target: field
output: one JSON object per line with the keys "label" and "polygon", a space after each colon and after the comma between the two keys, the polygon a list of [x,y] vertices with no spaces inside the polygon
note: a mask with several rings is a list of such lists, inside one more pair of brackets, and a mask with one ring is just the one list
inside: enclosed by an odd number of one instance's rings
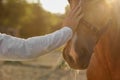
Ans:
{"label": "field", "polygon": [[56,52],[57,51],[53,52],[48,55],[43,56],[35,60],[27,62],[22,62],[22,64],[18,64],[14,63],[15,64],[11,63],[13,64],[9,63],[1,63],[0,66],[0,80],[86,80],[86,78],[85,71],[76,71],[65,67],[63,68],[58,68],[57,65],[59,65],[59,64],[62,59],[60,58],[58,57],[60,57],[60,53],[57,52],[57,55]]}

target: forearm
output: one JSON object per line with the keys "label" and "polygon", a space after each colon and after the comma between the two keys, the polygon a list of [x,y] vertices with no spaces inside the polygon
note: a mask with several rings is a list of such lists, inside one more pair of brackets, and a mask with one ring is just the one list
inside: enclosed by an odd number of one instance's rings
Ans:
{"label": "forearm", "polygon": [[47,53],[55,49],[60,47],[61,46],[72,37],[72,30],[70,28],[64,27],[66,28],[62,28],[62,29],[47,35],[43,36],[34,37],[26,39],[23,39],[10,36],[3,34],[0,35],[0,59],[9,60],[23,60],[32,59],[45,54],[46,53]]}

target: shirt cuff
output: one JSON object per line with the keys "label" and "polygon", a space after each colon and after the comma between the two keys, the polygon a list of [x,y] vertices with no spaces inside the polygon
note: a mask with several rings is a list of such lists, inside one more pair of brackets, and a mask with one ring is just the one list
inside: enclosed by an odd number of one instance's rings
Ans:
{"label": "shirt cuff", "polygon": [[72,35],[73,33],[72,29],[67,26],[64,26],[63,29],[68,30]]}

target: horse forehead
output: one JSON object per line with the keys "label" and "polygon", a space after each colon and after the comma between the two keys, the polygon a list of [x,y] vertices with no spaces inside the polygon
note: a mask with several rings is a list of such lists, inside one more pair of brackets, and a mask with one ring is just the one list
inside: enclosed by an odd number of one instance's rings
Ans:
{"label": "horse forehead", "polygon": [[103,1],[107,1],[105,0],[69,0],[67,1],[71,4],[76,3],[76,4],[80,2],[81,1],[87,3],[92,2]]}
{"label": "horse forehead", "polygon": [[100,1],[96,3],[91,3],[87,5],[85,4],[83,7],[84,19],[88,21],[90,23],[95,25],[93,26],[104,26],[104,24],[105,24],[109,21],[111,13],[111,10],[109,6],[108,6],[106,2],[102,2]]}
{"label": "horse forehead", "polygon": [[[107,3],[106,4],[106,0],[82,0],[80,1],[82,1],[82,10],[84,14],[84,19],[95,26],[100,27],[98,26],[103,26],[109,21],[110,17],[110,9]],[[71,8],[75,7],[79,2],[80,0],[74,0],[69,0]]]}

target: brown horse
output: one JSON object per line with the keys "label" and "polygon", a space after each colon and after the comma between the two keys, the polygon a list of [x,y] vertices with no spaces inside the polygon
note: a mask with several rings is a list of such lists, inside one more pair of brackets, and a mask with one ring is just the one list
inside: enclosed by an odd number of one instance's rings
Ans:
{"label": "brown horse", "polygon": [[[82,7],[84,15],[83,19],[80,22],[80,27],[78,27],[78,28],[75,35],[74,36],[67,44],[64,50],[63,55],[63,56],[67,62],[70,66],[71,67],[75,69],[84,69],[88,68],[87,73],[88,80],[120,80],[120,75],[119,77],[120,71],[120,43],[119,45],[120,37],[120,22],[119,24],[120,16],[120,1],[118,0],[82,0]],[[79,2],[81,0],[69,0],[71,7],[72,8],[76,6]]]}

